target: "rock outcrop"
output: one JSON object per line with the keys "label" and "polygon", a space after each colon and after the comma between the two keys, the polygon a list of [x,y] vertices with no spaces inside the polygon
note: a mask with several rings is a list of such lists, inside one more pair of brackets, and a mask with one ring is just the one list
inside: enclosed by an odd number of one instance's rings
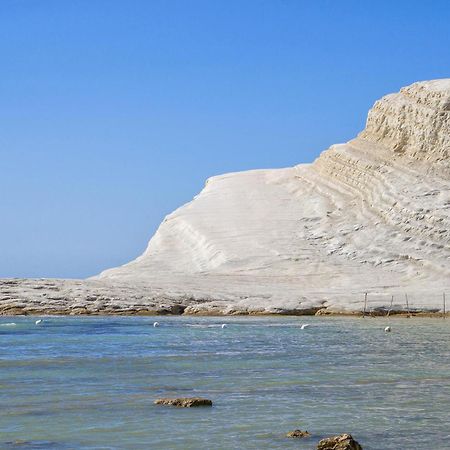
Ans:
{"label": "rock outcrop", "polygon": [[355,440],[353,438],[349,433],[340,435],[324,439],[321,440],[317,446],[317,450],[363,450],[359,443]]}
{"label": "rock outcrop", "polygon": [[212,401],[208,399],[196,397],[191,398],[163,398],[155,400],[154,404],[166,406],[182,407],[184,408],[189,407],[212,406]]}
{"label": "rock outcrop", "polygon": [[405,309],[404,293],[409,292],[411,306],[418,310],[439,310],[450,272],[450,79],[416,83],[378,101],[369,113],[366,128],[352,141],[334,146],[322,153],[315,162],[284,169],[249,171],[212,177],[198,196],[165,218],[142,256],[124,266],[104,271],[98,276],[86,281],[38,280],[0,280],[0,312],[47,309],[60,298],[75,313],[105,309],[141,313],[154,311],[199,314],[255,314],[259,313],[304,314],[362,311],[364,292],[369,294],[369,310],[387,306],[394,294],[393,310]]}
{"label": "rock outcrop", "polygon": [[286,434],[286,437],[291,438],[308,438],[311,436],[309,432],[308,431],[304,431],[297,429],[292,431],[291,431]]}

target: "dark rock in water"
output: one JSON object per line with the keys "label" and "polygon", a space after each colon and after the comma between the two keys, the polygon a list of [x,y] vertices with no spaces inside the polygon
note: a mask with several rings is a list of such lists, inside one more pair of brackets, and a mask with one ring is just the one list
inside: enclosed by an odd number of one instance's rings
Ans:
{"label": "dark rock in water", "polygon": [[310,437],[310,433],[308,431],[304,431],[297,429],[287,433],[286,437],[293,438],[305,438]]}
{"label": "dark rock in water", "polygon": [[321,440],[317,446],[317,450],[362,450],[361,445],[356,441],[353,438],[349,433],[340,435],[324,439]]}
{"label": "dark rock in water", "polygon": [[163,398],[155,400],[155,404],[168,406],[183,407],[191,407],[208,406],[212,406],[212,401],[208,399],[204,398],[195,397],[193,398]]}

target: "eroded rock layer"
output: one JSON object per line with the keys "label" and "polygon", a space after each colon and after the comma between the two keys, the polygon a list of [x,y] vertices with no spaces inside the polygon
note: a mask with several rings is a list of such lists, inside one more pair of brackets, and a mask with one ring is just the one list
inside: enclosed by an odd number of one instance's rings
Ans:
{"label": "eroded rock layer", "polygon": [[[108,270],[93,279],[82,282],[55,280],[64,305],[77,305],[89,312],[98,313],[91,308],[97,301],[134,311],[170,311],[173,306],[180,313],[310,313],[329,311],[360,311],[363,307],[364,292],[368,293],[368,310],[391,305],[397,310],[405,309],[404,293],[409,293],[408,308],[420,310],[439,310],[442,306],[442,292],[449,287],[450,257],[450,78],[414,84],[378,101],[369,113],[366,128],[357,138],[345,144],[335,145],[321,154],[313,164],[274,170],[257,170],[212,177],[198,196],[165,218],[142,256],[124,266]],[[0,306],[21,300],[25,307],[38,299],[48,306],[46,281],[16,280],[14,287],[0,283]]]}

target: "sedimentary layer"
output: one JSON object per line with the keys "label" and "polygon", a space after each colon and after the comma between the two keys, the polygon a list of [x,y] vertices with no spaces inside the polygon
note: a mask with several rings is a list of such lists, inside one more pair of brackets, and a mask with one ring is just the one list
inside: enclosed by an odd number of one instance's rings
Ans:
{"label": "sedimentary layer", "polygon": [[366,308],[372,310],[395,309],[439,310],[443,307],[442,294],[449,287],[450,257],[450,79],[416,83],[379,100],[369,112],[366,128],[352,141],[334,146],[323,152],[315,162],[284,169],[247,171],[210,178],[198,196],[165,218],[142,256],[123,266],[105,271],[89,280],[0,280],[0,313],[24,312],[28,313],[60,311],[78,313],[216,313],[227,314],[345,312],[362,311],[367,292]]}

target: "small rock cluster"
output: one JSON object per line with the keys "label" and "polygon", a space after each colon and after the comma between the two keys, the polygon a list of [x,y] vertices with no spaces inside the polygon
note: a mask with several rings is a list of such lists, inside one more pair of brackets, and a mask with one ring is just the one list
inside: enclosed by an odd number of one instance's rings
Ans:
{"label": "small rock cluster", "polygon": [[[362,448],[358,442],[349,434],[344,434],[324,439],[323,439],[318,443],[317,450],[362,450]],[[158,405],[180,407],[178,408],[189,407],[212,406],[212,401],[209,399],[198,397],[184,397],[180,398],[163,398],[157,399],[154,403]],[[285,437],[292,438],[308,438],[312,435],[308,431],[304,431],[297,429],[287,433]]]}
{"label": "small rock cluster", "polygon": [[[319,442],[317,446],[317,450],[362,450],[362,448],[358,442],[349,434],[342,434],[340,435],[323,439]],[[308,431],[304,431],[297,429],[287,433],[285,437],[292,438],[308,438],[312,435]]]}

